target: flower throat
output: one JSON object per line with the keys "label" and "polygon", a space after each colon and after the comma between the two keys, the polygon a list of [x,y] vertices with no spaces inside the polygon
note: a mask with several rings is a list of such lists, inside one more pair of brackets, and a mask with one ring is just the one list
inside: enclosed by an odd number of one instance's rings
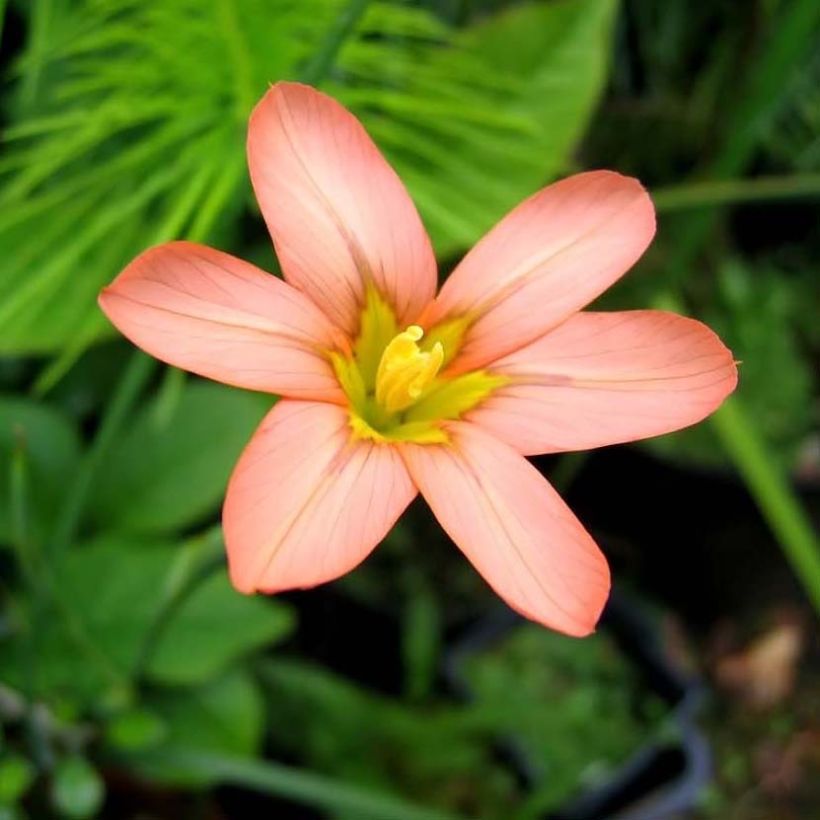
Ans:
{"label": "flower throat", "polygon": [[459,349],[464,328],[449,325],[436,327],[427,332],[419,325],[412,325],[400,331],[393,311],[375,290],[368,290],[357,339],[351,357],[335,352],[329,354],[337,377],[350,403],[350,423],[355,437],[377,440],[396,440],[420,443],[444,443],[449,439],[440,422],[457,418],[483,400],[496,388],[507,382],[507,378],[480,371],[451,376],[441,372]]}

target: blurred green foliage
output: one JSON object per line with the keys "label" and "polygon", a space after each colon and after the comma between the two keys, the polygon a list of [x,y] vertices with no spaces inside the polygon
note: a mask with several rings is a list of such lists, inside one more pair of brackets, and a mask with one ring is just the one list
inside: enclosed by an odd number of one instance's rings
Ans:
{"label": "blurred green foliage", "polygon": [[[642,687],[640,680],[609,638],[600,635],[579,643],[532,626],[517,627],[493,646],[463,655],[458,669],[473,690],[469,705],[461,707],[400,704],[384,696],[378,697],[320,667],[299,661],[273,660],[260,668],[270,697],[269,718],[275,743],[285,752],[305,757],[316,769],[382,788],[404,789],[426,802],[465,812],[470,816],[532,818],[556,809],[580,787],[604,783],[621,764],[659,731],[666,708]],[[531,795],[522,794],[520,784],[493,759],[493,741],[503,739],[516,746],[537,778]],[[597,719],[607,714],[608,730],[602,733]]]}
{"label": "blurred green foliage", "polygon": [[[10,464],[15,451],[25,453],[27,483],[30,488],[29,503],[36,512],[30,522],[33,529],[32,537],[43,539],[49,526],[53,524],[66,484],[72,477],[79,461],[81,445],[79,431],[73,420],[52,407],[24,396],[8,394],[0,397],[0,456],[3,464]],[[8,544],[12,541],[13,517],[11,506],[11,475],[8,469],[0,472],[0,542]]]}
{"label": "blurred green foliage", "polygon": [[205,519],[220,502],[237,454],[272,403],[268,397],[234,390],[216,384],[196,383],[176,385],[177,377],[173,377],[150,404],[139,408],[128,428],[118,439],[96,477],[92,513],[102,527],[128,532],[151,533],[173,532],[193,526]]}
{"label": "blurred green foliage", "polygon": [[373,693],[318,666],[290,660],[274,660],[261,670],[269,693],[269,717],[280,751],[304,757],[314,769],[380,789],[402,790],[424,803],[460,810],[470,816],[484,813],[491,818],[516,801],[516,786],[510,773],[492,763],[492,726],[482,725],[468,709],[425,705],[414,708]]}
{"label": "blurred green foliage", "polygon": [[[812,283],[808,276],[798,277],[773,269],[759,268],[753,272],[736,259],[727,259],[716,275],[715,291],[702,315],[734,351],[743,351],[740,366],[744,401],[767,440],[776,444],[773,452],[784,470],[792,470],[816,425],[817,411],[813,403],[816,388],[812,363],[802,350],[802,340],[813,332],[808,307],[812,305]],[[713,428],[698,426],[673,435],[660,437],[645,444],[656,451],[695,465],[724,466],[727,459]]]}
{"label": "blurred green foliage", "polygon": [[[452,632],[486,605],[472,574],[419,554],[419,542],[442,545],[408,526],[393,532],[381,566],[367,567],[339,585],[340,595],[374,619],[350,641],[365,670],[356,679],[315,657],[293,600],[239,597],[224,572],[217,513],[231,466],[273,399],[208,383],[130,358],[123,342],[96,345],[112,332],[95,305],[97,291],[138,251],[176,236],[206,242],[275,265],[248,183],[243,149],[248,112],[271,81],[309,80],[336,96],[358,115],[410,188],[434,241],[443,271],[518,200],[574,167],[611,167],[640,176],[658,195],[660,236],[639,268],[601,302],[604,308],[647,307],[670,297],[719,330],[741,361],[742,417],[732,448],[722,427],[701,427],[645,445],[677,464],[729,468],[741,449],[754,451],[762,490],[741,470],[760,503],[790,490],[780,477],[796,470],[815,482],[820,471],[811,443],[817,427],[818,225],[803,200],[820,192],[820,60],[811,40],[820,16],[813,0],[657,4],[647,0],[299,0],[14,0],[0,5],[4,36],[0,150],[0,640],[0,817],[93,817],[123,772],[149,794],[159,783],[195,794],[225,781],[303,802],[337,818],[533,817],[611,772],[663,724],[662,712],[605,636],[580,643],[525,627],[464,669],[477,695],[471,704],[457,703],[441,688],[438,673]],[[523,749],[540,776],[528,794],[492,752],[499,739]],[[397,691],[386,694],[373,679],[391,663],[399,664]],[[397,657],[386,658],[385,622]]]}
{"label": "blurred green foliage", "polygon": [[[580,787],[605,783],[619,766],[657,733],[666,708],[653,694],[639,695],[641,688],[636,673],[607,635],[597,634],[582,642],[572,642],[531,625],[515,629],[507,638],[468,661],[465,673],[475,694],[474,708],[483,720],[497,722],[498,730],[518,744],[535,774],[536,784],[521,815],[539,817],[545,812],[557,810]],[[603,733],[596,717],[606,716],[607,730]],[[551,704],[549,709],[539,708],[539,704]]]}
{"label": "blurred green foliage", "polygon": [[3,681],[37,696],[60,696],[78,705],[94,706],[101,696],[115,702],[131,698],[130,685],[138,672],[151,682],[189,686],[210,680],[254,648],[285,637],[294,624],[290,612],[279,603],[237,596],[223,574],[212,576],[198,586],[174,611],[173,618],[153,641],[152,629],[164,612],[164,594],[179,561],[179,548],[171,544],[136,542],[123,537],[109,536],[69,551],[53,570],[60,582],[48,590],[50,607],[38,617],[49,622],[49,629],[35,642],[36,657],[29,657],[36,600],[21,600],[15,614],[17,638],[5,642],[0,660]]}
{"label": "blurred green foliage", "polygon": [[19,754],[11,754],[0,757],[0,806],[14,805],[26,792],[32,784],[36,775],[35,768],[27,758]]}
{"label": "blurred green foliage", "polygon": [[147,698],[148,705],[167,730],[156,742],[147,744],[143,755],[135,757],[133,764],[139,772],[158,782],[177,785],[202,786],[214,779],[206,775],[192,774],[183,767],[176,767],[154,762],[156,752],[169,753],[191,751],[211,751],[242,757],[252,757],[259,752],[264,730],[265,715],[262,694],[257,683],[245,670],[235,669],[190,689],[178,689],[170,688],[151,692]]}
{"label": "blurred green foliage", "polygon": [[85,760],[77,755],[62,759],[55,769],[52,786],[52,797],[55,807],[63,816],[72,820],[82,820],[95,816],[102,806],[104,794],[104,785],[102,779],[95,769]]}

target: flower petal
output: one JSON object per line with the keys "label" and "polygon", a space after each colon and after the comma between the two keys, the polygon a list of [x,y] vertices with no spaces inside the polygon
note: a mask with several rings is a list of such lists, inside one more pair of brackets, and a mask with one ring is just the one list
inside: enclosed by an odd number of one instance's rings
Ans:
{"label": "flower petal", "polygon": [[465,315],[470,323],[457,358],[451,367],[455,373],[478,368],[533,341],[593,300],[621,276],[638,260],[652,239],[655,229],[654,208],[647,194],[638,181],[606,170],[579,174],[546,187],[513,210],[468,253],[443,286],[438,298],[422,319],[426,327]]}
{"label": "flower petal", "polygon": [[512,377],[512,383],[500,389],[468,417],[525,455],[596,447],[659,435],[694,424],[713,412],[737,384],[737,369],[731,353],[708,327],[694,320],[663,311],[630,311],[607,313],[586,312],[578,314],[537,341],[493,364],[490,371]]}
{"label": "flower petal", "polygon": [[402,184],[356,118],[336,101],[308,86],[280,81],[270,89],[251,115],[248,138],[248,157],[252,182],[286,280],[306,292],[341,329],[356,334],[367,283],[373,284],[394,308],[400,325],[411,324],[434,295],[436,286],[436,266],[431,246],[415,207]]}
{"label": "flower petal", "polygon": [[532,465],[503,443],[470,424],[456,422],[449,425],[453,443],[446,445],[401,445],[401,450],[411,475],[444,529],[494,590],[514,609],[534,621],[570,635],[583,636],[592,632],[608,596],[610,586],[608,565],[592,539],[554,490]]}
{"label": "flower petal", "polygon": [[239,259],[207,247],[186,242],[174,242],[149,249],[134,260],[99,296],[99,305],[114,325],[131,341],[158,359],[212,379],[240,387],[297,397],[342,402],[344,398],[324,351],[334,348],[338,333],[321,312],[299,290]]}
{"label": "flower petal", "polygon": [[238,590],[248,593],[258,590],[269,592],[313,586],[337,578],[357,566],[383,538],[417,492],[398,453],[388,445],[351,439],[347,411],[332,404],[281,400],[266,417],[241,456],[229,483],[223,514],[223,521],[231,579]]}

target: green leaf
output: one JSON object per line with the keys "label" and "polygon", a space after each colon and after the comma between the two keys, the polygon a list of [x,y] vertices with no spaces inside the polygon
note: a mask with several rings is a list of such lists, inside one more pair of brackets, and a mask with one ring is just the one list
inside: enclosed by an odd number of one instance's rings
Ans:
{"label": "green leaf", "polygon": [[[305,761],[312,768],[352,784],[357,783],[385,792],[400,793],[438,813],[444,809],[462,811],[469,816],[502,817],[515,798],[515,786],[508,774],[491,763],[492,737],[462,708],[431,705],[431,701],[415,706],[386,698],[337,675],[324,667],[278,657],[259,663],[256,668],[268,692],[268,717],[274,742],[289,755]],[[350,818],[363,816],[351,808]]]}
{"label": "green leaf", "polygon": [[80,453],[80,440],[78,432],[72,421],[47,405],[17,396],[0,396],[0,471],[0,544],[9,542],[11,537],[10,476],[8,468],[12,453],[19,447],[23,448],[26,466],[29,522],[33,530],[31,534],[35,539],[42,539],[54,521],[65,488],[76,470]]}
{"label": "green leaf", "polygon": [[427,580],[422,574],[409,570],[407,576],[408,591],[402,613],[402,633],[401,651],[404,668],[404,687],[406,697],[411,700],[421,700],[429,695],[434,684],[436,672],[440,665],[441,656],[442,620],[439,602],[434,595]]}
{"label": "green leaf", "polygon": [[247,0],[203,4],[197,0],[169,0],[160,5],[114,0],[110,3],[67,3],[52,26],[32,26],[28,47],[17,67],[19,106],[13,107],[0,164],[0,258],[5,266],[0,281],[0,351],[50,352],[79,337],[96,338],[111,331],[96,321],[95,295],[135,254],[154,243],[180,237],[231,245],[249,194],[244,169],[244,142],[249,110],[274,80],[298,78],[322,63],[313,80],[354,108],[411,188],[440,253],[449,255],[466,247],[510,207],[566,165],[572,145],[582,131],[604,79],[615,0],[567,0],[516,7],[461,33],[426,9],[384,0],[350,4],[350,0]]}
{"label": "green leaf", "polygon": [[[0,282],[0,349],[12,352],[50,351],[59,348],[88,326],[98,290],[144,247],[177,237],[223,241],[234,233],[247,187],[243,166],[245,120],[254,101],[273,80],[293,73],[324,35],[345,0],[305,0],[295,7],[287,0],[246,0],[202,5],[198,0],[172,0],[159,6],[116,0],[110,3],[63,3],[51,26],[30,26],[28,47],[18,65],[17,105],[0,162],[0,255],[4,267]],[[92,329],[97,335],[110,333],[108,326]],[[52,2],[34,7],[54,9]]]}
{"label": "green leaf", "polygon": [[[157,748],[158,753],[218,752],[249,758],[255,756],[261,742],[264,723],[264,706],[262,697],[254,680],[246,671],[238,669],[218,679],[195,688],[154,690],[149,693],[147,702],[152,710],[161,717],[168,729],[167,739]],[[150,754],[135,758],[135,767],[150,778],[163,782],[189,786],[206,784],[212,780],[207,774],[192,774],[184,769],[152,764]]]}
{"label": "green leaf", "polygon": [[[200,683],[213,678],[248,652],[284,638],[293,629],[293,612],[282,602],[242,596],[232,588],[224,571],[207,576],[169,608],[180,571],[186,571],[197,540],[182,544],[146,542],[121,536],[112,536],[72,548],[64,557],[54,577],[54,599],[45,619],[51,626],[38,637],[36,663],[36,689],[38,696],[68,696],[92,705],[103,699],[126,699],[134,677],[143,671],[155,682],[178,684]],[[32,622],[28,600],[21,600],[19,614],[22,622],[0,651],[0,678],[15,686],[26,686],[27,623]]]}
{"label": "green leaf", "polygon": [[192,525],[214,513],[221,502],[230,472],[244,446],[271,403],[270,398],[204,382],[187,383],[171,407],[161,401],[145,406],[130,428],[112,449],[106,462],[99,470],[95,494],[94,513],[101,526],[131,532],[169,532]]}
{"label": "green leaf", "polygon": [[59,568],[61,597],[70,607],[98,648],[124,676],[129,673],[147,627],[158,611],[158,598],[168,573],[176,547],[172,545],[124,540],[111,535],[92,544],[79,546],[68,553]]}
{"label": "green leaf", "polygon": [[[215,676],[248,652],[286,636],[293,627],[293,615],[285,603],[243,596],[231,588],[224,570],[209,576],[180,599],[179,605],[166,609],[169,592],[174,589],[180,569],[188,563],[195,540],[182,544],[154,543],[121,536],[111,536],[69,549],[57,569],[59,580],[48,616],[49,627],[38,636],[35,672],[37,695],[45,697],[67,696],[89,706],[99,706],[102,700],[127,700],[133,680],[147,660],[147,674],[153,681],[180,684],[199,682]],[[26,686],[28,636],[25,624],[31,620],[28,601],[20,600],[19,616],[23,622],[16,633],[0,644],[0,678],[15,686]]]}
{"label": "green leaf", "polygon": [[243,654],[286,637],[292,630],[295,623],[292,611],[277,601],[240,595],[231,586],[225,573],[209,577],[184,602],[164,631],[148,666],[148,674],[154,681],[176,684],[188,684],[201,682],[211,678]]}
{"label": "green leaf", "polygon": [[167,726],[159,716],[149,710],[142,708],[137,708],[121,713],[109,722],[106,728],[106,740],[116,749],[126,752],[131,752],[153,747],[159,744],[167,735]]}
{"label": "green leaf", "polygon": [[[606,82],[613,26],[617,5],[616,0],[561,0],[549,3],[526,3],[509,8],[456,35],[451,50],[441,50],[419,67],[414,66],[402,96],[382,92],[362,98],[361,116],[410,188],[439,254],[447,256],[472,244],[513,206],[567,167],[573,149],[587,125]],[[339,87],[339,96],[356,104],[357,94]],[[407,108],[408,100],[418,104]],[[465,70],[468,78],[458,79]]]}
{"label": "green leaf", "polygon": [[[90,544],[74,545],[63,557],[56,572],[59,580],[52,591],[54,596],[44,619],[50,626],[37,635],[34,675],[34,690],[39,697],[69,697],[92,704],[110,691],[123,689],[138,659],[142,643],[159,610],[159,599],[175,550],[171,544],[151,544],[119,538],[105,538]],[[32,601],[19,600],[18,630],[0,644],[0,677],[14,686],[27,686],[26,675]]]}
{"label": "green leaf", "polygon": [[36,774],[33,764],[26,758],[18,754],[10,754],[0,758],[0,805],[4,806],[13,804],[22,798],[33,782]]}
{"label": "green leaf", "polygon": [[83,757],[75,756],[61,760],[55,768],[52,784],[52,800],[57,810],[65,817],[80,820],[94,816],[101,806],[104,798],[104,782],[95,769]]}
{"label": "green leaf", "polygon": [[[158,756],[154,765],[162,767],[162,772],[177,766],[190,778],[197,777],[211,782],[229,784],[242,789],[248,789],[290,800],[328,812],[334,817],[354,818],[358,820],[460,820],[459,816],[404,799],[381,789],[352,784],[347,779],[329,778],[303,769],[267,761],[251,760],[235,756],[205,752],[187,752]],[[504,808],[509,810],[509,801]]]}

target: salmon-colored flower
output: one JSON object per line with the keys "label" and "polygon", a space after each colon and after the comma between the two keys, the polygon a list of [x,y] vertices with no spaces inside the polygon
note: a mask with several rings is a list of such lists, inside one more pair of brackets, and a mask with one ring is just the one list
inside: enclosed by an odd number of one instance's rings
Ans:
{"label": "salmon-colored flower", "polygon": [[249,174],[278,255],[285,282],[220,251],[183,241],[145,251],[101,294],[100,305],[114,324],[139,347],[171,364],[229,384],[282,395],[252,438],[229,481],[223,519],[232,582],[243,593],[312,586],[336,578],[362,562],[420,490],[449,536],[502,598],[527,617],[573,636],[592,632],[608,594],[610,573],[600,550],[558,495],[524,456],[589,448],[661,434],[695,423],[713,411],[737,384],[732,355],[709,328],[690,319],[659,311],[578,312],[634,265],[651,240],[656,226],[651,200],[637,181],[606,171],[579,174],[545,188],[514,209],[464,258],[437,294],[436,265],[431,245],[406,190],[356,119],[334,100],[304,85],[280,83],[271,88],[251,115],[248,139]]}

